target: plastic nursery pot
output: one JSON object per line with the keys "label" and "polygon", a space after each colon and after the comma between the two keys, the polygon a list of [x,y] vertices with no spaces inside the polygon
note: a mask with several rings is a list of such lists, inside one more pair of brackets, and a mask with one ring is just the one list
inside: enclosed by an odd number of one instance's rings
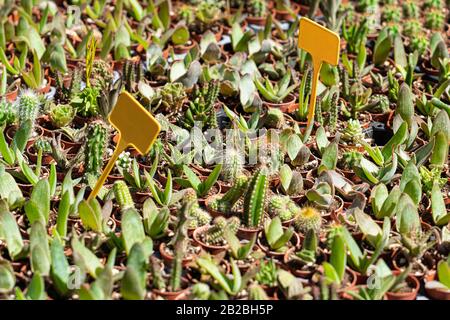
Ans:
{"label": "plastic nursery pot", "polygon": [[282,112],[287,113],[291,113],[295,111],[297,107],[297,105],[295,102],[296,98],[294,97],[296,96],[291,93],[283,100],[283,102],[278,103],[274,103],[265,101],[264,100],[263,105],[268,108],[277,108],[281,110]]}
{"label": "plastic nursery pot", "polygon": [[[159,247],[159,251],[165,263],[171,265],[172,261],[174,260],[174,256],[167,251],[167,245],[165,242],[161,242],[160,246]],[[182,266],[185,267],[191,262],[193,261],[195,256],[191,254],[191,255],[188,256],[183,258],[182,261]]]}
{"label": "plastic nursery pot", "polygon": [[[406,281],[410,290],[411,291],[405,292],[386,292],[385,296],[387,300],[415,300],[417,296],[418,291],[420,287],[420,285],[419,281],[416,277],[412,275],[408,275],[405,281]],[[397,275],[401,272],[397,271],[392,272],[395,275]]]}
{"label": "plastic nursery pot", "polygon": [[[257,242],[258,245],[261,249],[267,256],[281,259],[285,256],[285,252],[281,252],[271,251],[266,242],[265,236],[263,232],[261,232],[258,237]],[[294,249],[299,247],[300,245],[300,239],[299,235],[295,232],[294,232],[289,242],[289,249]],[[287,227],[283,227],[284,231],[288,229]]]}
{"label": "plastic nursery pot", "polygon": [[196,243],[204,249],[214,255],[227,250],[228,249],[228,245],[224,245],[220,246],[210,245],[202,241],[202,236],[211,226],[207,225],[198,228],[194,230],[193,234],[193,238]]}

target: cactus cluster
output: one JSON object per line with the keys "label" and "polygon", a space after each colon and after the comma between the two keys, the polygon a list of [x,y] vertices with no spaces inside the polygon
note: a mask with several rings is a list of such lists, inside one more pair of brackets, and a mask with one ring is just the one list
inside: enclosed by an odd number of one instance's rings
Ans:
{"label": "cactus cluster", "polygon": [[114,183],[113,188],[114,195],[117,202],[119,206],[121,211],[123,212],[129,209],[135,208],[135,206],[129,189],[127,185],[124,181],[120,180],[119,180]]}
{"label": "cactus cluster", "polygon": [[211,222],[211,217],[208,212],[207,212],[201,208],[198,202],[196,191],[191,188],[185,190],[183,202],[193,202],[188,212],[189,224],[188,222],[189,228],[193,229],[201,226],[206,225]]}
{"label": "cactus cluster", "polygon": [[293,218],[300,210],[296,203],[288,196],[274,195],[269,199],[268,204],[268,212],[271,217],[279,216],[282,221],[287,221]]}
{"label": "cactus cluster", "polygon": [[16,120],[16,111],[13,104],[5,99],[6,98],[2,98],[1,100],[0,98],[0,126],[6,125],[7,126],[13,124]]}
{"label": "cactus cluster", "polygon": [[124,62],[122,69],[122,76],[124,80],[125,88],[128,92],[135,92],[137,89],[137,85],[141,80],[143,76],[143,68],[142,63],[138,62],[135,62],[131,60],[128,60]]}
{"label": "cactus cluster", "polygon": [[442,30],[445,24],[446,15],[441,11],[443,10],[436,8],[430,10],[425,13],[425,26],[430,29],[435,30]]}
{"label": "cactus cluster", "polygon": [[103,163],[103,156],[105,152],[106,148],[107,138],[107,129],[102,122],[97,121],[91,123],[87,129],[85,148],[85,170],[86,174],[91,174],[97,177],[101,171]]}
{"label": "cactus cluster", "polygon": [[241,175],[236,178],[233,186],[222,196],[218,196],[213,199],[210,204],[210,208],[216,211],[228,214],[233,211],[235,206],[238,201],[243,195],[247,189],[248,177],[244,175]]}
{"label": "cactus cluster", "polygon": [[266,115],[264,125],[268,128],[282,129],[283,128],[285,124],[285,120],[283,112],[278,108],[269,108]]}
{"label": "cactus cluster", "polygon": [[206,244],[213,245],[222,245],[226,243],[224,236],[226,230],[230,230],[230,231],[235,234],[240,226],[240,220],[238,217],[234,216],[227,219],[225,217],[219,216],[214,219],[213,225],[208,228],[204,234],[204,240]]}
{"label": "cactus cluster", "polygon": [[189,102],[189,105],[186,113],[179,118],[179,122],[184,128],[189,129],[195,126],[196,122],[200,123],[205,126],[204,128],[218,128],[215,106],[220,90],[220,85],[219,81],[212,81],[200,87],[196,86],[193,96],[193,100]]}
{"label": "cactus cluster", "polygon": [[234,181],[241,175],[243,171],[244,155],[235,148],[227,148],[223,161],[223,164],[221,173],[222,181],[230,183]]}
{"label": "cactus cluster", "polygon": [[316,209],[312,207],[302,207],[296,216],[294,224],[296,229],[300,232],[305,234],[308,230],[313,229],[316,233],[320,231],[322,224],[322,220],[320,212]]}
{"label": "cactus cluster", "polygon": [[183,105],[186,98],[186,93],[184,89],[183,84],[179,83],[167,83],[162,87],[158,89],[155,95],[152,99],[151,104],[153,112],[156,112],[156,110],[165,114],[176,114],[181,111]]}
{"label": "cactus cluster", "polygon": [[266,196],[268,187],[268,183],[267,168],[260,168],[254,174],[250,182],[249,183],[247,191],[244,198],[242,217],[243,222],[246,227],[254,229],[261,227],[263,223],[264,217],[264,209],[266,201]]}
{"label": "cactus cluster", "polygon": [[109,64],[105,61],[103,60],[97,59],[93,61],[91,77],[90,82],[91,86],[95,87],[101,91],[109,86],[113,79],[113,74]]}

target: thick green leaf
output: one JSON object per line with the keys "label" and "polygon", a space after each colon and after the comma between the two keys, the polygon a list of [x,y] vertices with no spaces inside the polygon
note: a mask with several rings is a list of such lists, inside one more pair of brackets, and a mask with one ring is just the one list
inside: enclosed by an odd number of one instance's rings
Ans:
{"label": "thick green leaf", "polygon": [[71,245],[72,247],[74,260],[76,264],[84,270],[88,272],[92,277],[97,278],[98,271],[102,270],[103,266],[99,259],[87,248],[78,240],[76,236],[72,238]]}
{"label": "thick green leaf", "polygon": [[129,254],[132,248],[135,243],[141,243],[145,238],[145,234],[143,225],[142,220],[138,212],[134,209],[128,209],[123,213],[122,218],[122,236],[125,248],[126,253]]}
{"label": "thick green leaf", "polygon": [[15,222],[14,216],[7,210],[7,206],[3,199],[0,203],[0,228],[3,239],[6,243],[7,248],[10,256],[14,259],[22,250],[24,245],[20,231],[16,221]]}

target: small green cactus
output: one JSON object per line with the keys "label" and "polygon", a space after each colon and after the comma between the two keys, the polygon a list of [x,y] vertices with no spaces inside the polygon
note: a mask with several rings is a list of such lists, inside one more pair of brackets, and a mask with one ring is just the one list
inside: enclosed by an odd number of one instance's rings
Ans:
{"label": "small green cactus", "polygon": [[101,171],[103,163],[103,156],[105,152],[106,148],[107,136],[107,129],[100,121],[95,121],[90,124],[87,130],[86,142],[85,149],[85,170],[86,174],[90,174],[94,176],[98,176]]}
{"label": "small green cactus", "polygon": [[182,202],[185,203],[191,202],[192,204],[188,212],[189,224],[189,228],[193,229],[201,226],[206,225],[211,222],[211,217],[208,212],[207,212],[201,208],[198,202],[196,191],[191,188],[189,188],[184,191],[184,196]]}
{"label": "small green cactus", "polygon": [[21,126],[28,120],[32,121],[31,122],[33,126],[39,111],[40,103],[40,98],[32,89],[28,89],[21,92],[19,99],[18,110],[18,114],[19,126]]}
{"label": "small green cactus", "polygon": [[222,196],[215,197],[210,204],[210,208],[213,210],[228,214],[232,211],[234,207],[237,202],[243,195],[247,187],[248,177],[244,175],[240,175],[240,176],[236,178],[234,185]]}
{"label": "small green cactus", "polygon": [[381,113],[383,114],[389,112],[390,108],[390,102],[388,97],[382,94],[375,94],[370,97],[368,107],[367,105],[367,110],[369,110],[373,113]]}
{"label": "small green cactus", "polygon": [[238,150],[234,148],[227,148],[223,163],[221,174],[223,181],[229,183],[234,181],[242,174],[243,170],[243,163],[244,159],[242,154],[238,152]]}
{"label": "small green cactus", "polygon": [[50,153],[52,150],[50,142],[45,138],[41,138],[37,139],[33,146],[37,150],[42,150],[43,153]]}
{"label": "small green cactus", "polygon": [[109,64],[104,60],[100,59],[96,59],[93,63],[91,77],[90,82],[91,86],[96,87],[99,91],[103,90],[109,86],[113,79],[113,75],[112,70]]}
{"label": "small green cactus", "polygon": [[131,194],[127,185],[124,181],[120,180],[119,180],[114,183],[113,188],[114,195],[120,208],[122,212],[135,207]]}
{"label": "small green cactus", "polygon": [[324,121],[323,122],[322,107],[322,99],[319,95],[316,99],[315,112],[315,121],[319,123],[321,125],[323,125]]}
{"label": "small green cactus", "polygon": [[354,151],[348,151],[350,152],[345,152],[343,155],[343,159],[345,164],[347,168],[352,169],[356,166],[358,166],[361,159],[362,159],[362,155],[360,152]]}
{"label": "small green cactus", "polygon": [[291,200],[289,196],[274,195],[269,199],[268,204],[268,212],[271,217],[279,216],[282,221],[287,221],[293,218],[297,214],[299,209],[295,202]]}
{"label": "small green cactus", "polygon": [[302,207],[295,218],[294,224],[296,229],[300,232],[305,234],[311,229],[318,233],[321,230],[322,222],[320,211],[312,207]]}
{"label": "small green cactus", "polygon": [[266,115],[265,121],[264,123],[267,128],[271,128],[280,129],[285,125],[285,120],[283,112],[280,109],[276,108],[269,108]]}
{"label": "small green cactus", "polygon": [[246,193],[244,198],[243,211],[243,222],[246,227],[255,229],[261,227],[263,223],[264,217],[264,208],[265,204],[268,185],[267,168],[262,168],[255,172],[250,182]]}
{"label": "small green cactus", "polygon": [[224,237],[226,230],[230,230],[235,235],[240,225],[240,219],[234,216],[227,219],[225,217],[219,216],[214,219],[212,226],[208,228],[204,235],[204,240],[207,244],[212,245],[223,245],[227,243]]}
{"label": "small green cactus", "polygon": [[428,29],[435,30],[442,30],[445,24],[445,15],[442,11],[441,9],[432,9],[425,13],[425,25]]}

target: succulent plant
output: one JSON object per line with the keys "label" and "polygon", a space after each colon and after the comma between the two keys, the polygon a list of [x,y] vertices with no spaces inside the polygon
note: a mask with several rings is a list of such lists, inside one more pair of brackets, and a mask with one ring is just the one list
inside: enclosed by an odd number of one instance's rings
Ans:
{"label": "succulent plant", "polygon": [[240,220],[238,217],[234,216],[227,219],[225,217],[219,216],[214,219],[212,225],[206,231],[204,235],[204,240],[207,244],[214,245],[222,245],[226,243],[224,236],[226,230],[230,231],[234,234],[236,233],[240,225]]}
{"label": "succulent plant", "polygon": [[97,121],[90,124],[87,129],[85,151],[85,170],[86,174],[90,174],[94,176],[98,176],[102,169],[103,161],[103,156],[106,150],[107,136],[108,132],[107,129],[103,123],[99,121]]}
{"label": "succulent plant", "polygon": [[420,16],[420,8],[416,2],[411,0],[407,1],[405,1],[402,6],[403,11],[403,15],[407,18],[419,18]]}
{"label": "succulent plant", "polygon": [[131,195],[130,191],[127,185],[124,181],[120,180],[119,180],[114,183],[113,188],[114,195],[120,208],[122,212],[129,209],[135,208],[134,202]]}
{"label": "succulent plant", "polygon": [[6,125],[7,126],[13,124],[16,120],[16,111],[13,104],[10,102],[8,102],[5,98],[1,98],[3,99],[0,99],[0,126]]}
{"label": "succulent plant", "polygon": [[433,30],[442,30],[444,26],[445,22],[445,15],[442,11],[441,9],[432,9],[425,13],[425,26],[430,29]]}
{"label": "succulent plant", "polygon": [[131,167],[133,161],[132,160],[130,156],[130,152],[126,151],[123,151],[119,156],[116,162],[116,165],[119,169],[120,170],[128,171]]}
{"label": "succulent plant", "polygon": [[249,228],[258,228],[262,226],[264,218],[264,210],[268,185],[267,168],[260,168],[254,174],[248,186],[244,199],[242,220],[244,225]]}
{"label": "succulent plant", "polygon": [[201,208],[198,202],[196,191],[191,188],[187,188],[184,192],[182,203],[189,202],[193,202],[188,213],[189,223],[188,221],[189,228],[193,229],[201,226],[206,225],[211,222],[211,217],[208,212],[207,212]]}
{"label": "succulent plant", "polygon": [[364,138],[364,136],[361,125],[359,121],[360,120],[349,119],[346,126],[343,131],[342,138],[344,141],[356,143]]}
{"label": "succulent plant", "polygon": [[374,113],[384,113],[382,114],[389,112],[390,108],[390,102],[388,97],[384,95],[380,94],[375,94],[370,97],[367,109]]}
{"label": "succulent plant", "polygon": [[28,89],[21,92],[19,99],[18,106],[18,118],[19,126],[23,126],[27,120],[31,121],[31,124],[34,125],[36,119],[39,111],[40,103],[40,98],[32,89]]}
{"label": "succulent plant", "polygon": [[112,70],[109,64],[105,61],[100,59],[97,59],[93,61],[91,77],[90,82],[90,84],[96,88],[100,91],[108,87],[111,82],[112,82],[113,78]]}
{"label": "succulent plant", "polygon": [[363,156],[360,152],[356,151],[348,151],[350,152],[345,152],[343,155],[343,159],[347,168],[351,169],[355,166],[359,165],[360,162]]}
{"label": "succulent plant", "polygon": [[300,210],[296,203],[287,196],[278,195],[274,195],[269,199],[268,204],[268,212],[271,217],[279,216],[282,222],[287,221],[293,218]]}
{"label": "succulent plant", "polygon": [[196,122],[200,123],[203,128],[217,128],[217,118],[215,106],[220,89],[219,82],[217,81],[212,81],[200,88],[196,85],[193,101],[189,101],[189,105],[184,116],[180,117],[179,121],[182,126],[188,130],[195,126]]}
{"label": "succulent plant", "polygon": [[265,127],[269,128],[282,129],[285,124],[285,120],[283,112],[280,109],[276,108],[268,108],[264,123]]}
{"label": "succulent plant", "polygon": [[193,7],[188,5],[182,5],[179,10],[179,14],[180,20],[182,20],[188,25],[192,24],[195,20],[195,13]]}
{"label": "succulent plant", "polygon": [[49,113],[50,122],[51,121],[53,126],[57,128],[61,128],[66,126],[70,124],[73,119],[75,115],[75,112],[73,108],[70,104],[57,104],[51,103]]}
{"label": "succulent plant", "polygon": [[427,35],[424,33],[422,32],[415,35],[411,38],[411,43],[410,45],[412,50],[416,51],[420,54],[422,54],[427,50],[429,43],[429,41]]}
{"label": "succulent plant", "polygon": [[79,114],[84,117],[97,116],[99,111],[98,103],[97,98],[99,97],[100,93],[99,89],[95,87],[90,87],[86,86],[84,89],[74,96],[70,103],[74,108],[77,112]]}
{"label": "succulent plant", "polygon": [[165,114],[175,114],[181,111],[186,95],[183,85],[180,83],[167,83],[162,87],[157,90],[155,95],[150,102],[151,107],[153,112],[159,111]]}
{"label": "succulent plant", "polygon": [[406,36],[413,38],[418,34],[420,34],[422,31],[422,25],[420,21],[416,19],[413,19],[405,21],[403,31]]}
{"label": "succulent plant", "polygon": [[225,156],[223,160],[223,164],[221,174],[221,176],[224,182],[233,183],[243,172],[243,161],[244,163],[243,155],[235,148],[227,148],[225,152]]}
{"label": "succulent plant", "polygon": [[298,213],[295,218],[294,224],[296,229],[300,232],[305,234],[311,229],[315,231],[316,233],[320,231],[322,226],[322,219],[320,211],[312,207],[302,207]]}
{"label": "succulent plant", "polygon": [[228,214],[232,212],[235,205],[238,201],[244,194],[247,188],[248,181],[248,177],[245,175],[240,175],[235,181],[233,186],[222,196],[218,196],[213,199],[210,204],[210,208],[216,211],[222,212]]}
{"label": "succulent plant", "polygon": [[50,153],[52,150],[50,142],[45,138],[40,138],[35,141],[34,145],[33,145],[36,150],[42,150],[42,152],[46,153]]}

